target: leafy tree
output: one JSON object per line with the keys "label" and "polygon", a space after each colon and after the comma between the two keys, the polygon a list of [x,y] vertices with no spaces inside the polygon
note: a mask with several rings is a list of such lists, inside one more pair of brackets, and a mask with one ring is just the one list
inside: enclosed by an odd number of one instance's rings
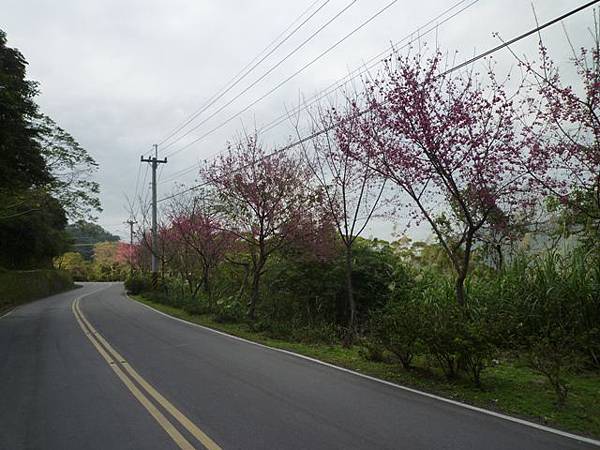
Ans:
{"label": "leafy tree", "polygon": [[[195,196],[191,198],[185,198],[181,201],[173,200],[169,214],[172,228],[176,235],[176,239],[182,244],[178,250],[176,266],[178,266],[183,277],[187,279],[194,298],[197,293],[201,286],[209,301],[209,305],[212,306],[213,291],[212,286],[212,276],[217,267],[224,259],[226,254],[231,248],[236,236],[225,230],[214,209],[207,206],[205,199]],[[195,277],[199,279],[199,283],[194,282]]]}
{"label": "leafy tree", "polygon": [[101,280],[112,281],[124,279],[128,269],[127,265],[120,261],[118,254],[119,243],[115,242],[100,242],[94,245],[93,268],[95,277]]}
{"label": "leafy tree", "polygon": [[[421,53],[405,56],[395,52],[386,65],[385,75],[367,85],[364,110],[354,101],[346,113],[339,115],[339,133],[343,149],[394,183],[409,199],[415,219],[427,221],[449,259],[455,272],[455,295],[458,304],[465,305],[465,281],[468,275],[477,234],[497,208],[516,202],[522,187],[520,156],[523,146],[516,133],[517,111],[503,85],[497,81],[491,68],[485,81],[472,71],[449,75],[445,70],[441,52],[437,49],[429,58]],[[399,197],[400,206],[406,206],[405,197]]]}
{"label": "leafy tree", "polygon": [[79,252],[67,252],[62,255],[54,259],[54,264],[57,269],[64,270],[70,273],[74,281],[87,281],[89,276],[89,262],[87,262]]}
{"label": "leafy tree", "polygon": [[297,158],[284,153],[268,156],[265,150],[255,136],[247,136],[244,140],[230,146],[227,154],[218,157],[215,162],[203,170],[203,175],[212,185],[218,194],[225,227],[246,244],[251,260],[250,264],[252,279],[250,299],[248,305],[248,317],[253,321],[260,296],[260,283],[265,270],[265,265],[272,254],[289,243],[290,238],[299,236],[297,226],[308,211],[314,199],[309,184],[310,172]]}
{"label": "leafy tree", "polygon": [[595,11],[594,26],[590,31],[593,42],[590,48],[575,49],[569,41],[573,50],[571,64],[577,74],[571,83],[566,83],[541,39],[539,43],[539,60],[535,62],[519,60],[536,83],[541,106],[533,105],[532,110],[533,121],[529,126],[545,137],[544,146],[532,146],[533,151],[525,163],[534,180],[534,186],[541,187],[543,192],[552,196],[553,200],[550,204],[553,210],[563,210],[563,223],[569,231],[581,234],[588,245],[598,250],[600,239],[600,22]]}
{"label": "leafy tree", "polygon": [[85,149],[67,132],[61,128],[48,116],[42,115],[38,119],[42,152],[46,161],[46,165],[52,176],[52,180],[46,188],[61,202],[70,219],[93,219],[92,214],[96,211],[101,211],[100,201],[98,197],[99,191],[99,184],[91,180],[91,176],[97,169],[98,165]]}
{"label": "leafy tree", "polygon": [[[308,142],[301,144],[305,162],[312,171],[318,190],[322,195],[322,207],[330,218],[345,249],[345,268],[346,294],[348,309],[348,329],[345,342],[351,345],[356,333],[356,304],[352,280],[353,262],[353,248],[357,239],[365,229],[376,211],[385,188],[385,181],[371,168],[369,163],[363,164],[354,158],[340,147],[338,138],[333,131],[328,131],[317,136]],[[314,115],[311,115],[312,127],[311,133],[316,133],[321,130],[334,130],[335,116],[319,108]],[[300,142],[302,142],[300,130],[296,125],[296,131]]]}
{"label": "leafy tree", "polygon": [[69,237],[64,232],[67,216],[76,216],[88,213],[99,206],[97,197],[98,185],[86,179],[95,163],[70,135],[58,127],[48,118],[40,114],[34,99],[37,94],[37,83],[26,79],[26,60],[18,50],[6,46],[6,34],[0,30],[0,209],[1,263],[11,268],[30,268],[38,266],[49,267],[52,263],[52,258],[65,251]]}
{"label": "leafy tree", "polygon": [[[6,46],[6,34],[0,29],[0,194],[4,196],[33,187],[41,187],[53,180],[44,158],[38,140],[40,131],[33,121],[38,115],[38,108],[33,98],[38,94],[37,83],[26,79],[26,60],[18,50]],[[2,201],[3,209],[8,206]]]}
{"label": "leafy tree", "polygon": [[67,250],[69,245],[68,235],[63,231],[67,222],[65,213],[59,202],[50,195],[46,194],[34,199],[24,199],[23,204],[18,207],[28,212],[0,222],[0,265],[12,269],[29,269],[39,267],[51,267],[53,258]]}

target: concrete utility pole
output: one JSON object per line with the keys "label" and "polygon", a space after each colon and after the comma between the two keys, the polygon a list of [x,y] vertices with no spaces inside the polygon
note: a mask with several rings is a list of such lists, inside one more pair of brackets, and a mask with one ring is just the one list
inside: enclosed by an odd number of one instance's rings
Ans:
{"label": "concrete utility pole", "polygon": [[130,229],[130,240],[129,255],[130,273],[133,274],[132,254],[133,246],[133,225],[137,223],[137,222],[132,219],[127,220],[129,221],[124,222],[129,225]]}
{"label": "concrete utility pole", "polygon": [[145,158],[141,156],[141,162],[146,162],[151,163],[152,171],[152,250],[151,248],[152,256],[152,280],[153,288],[156,289],[158,284],[158,243],[157,220],[157,186],[156,171],[159,163],[167,163],[167,158],[160,160],[158,158],[158,145],[154,143],[155,156],[150,158]]}

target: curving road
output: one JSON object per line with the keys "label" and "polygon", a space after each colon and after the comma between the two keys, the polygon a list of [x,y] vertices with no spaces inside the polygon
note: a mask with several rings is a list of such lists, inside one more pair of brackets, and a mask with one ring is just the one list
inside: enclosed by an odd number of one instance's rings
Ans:
{"label": "curving road", "polygon": [[572,449],[597,448],[595,442],[578,440],[381,383],[334,368],[174,320],[126,298],[121,284],[86,283],[82,288],[22,306],[0,320],[0,449],[219,449]]}

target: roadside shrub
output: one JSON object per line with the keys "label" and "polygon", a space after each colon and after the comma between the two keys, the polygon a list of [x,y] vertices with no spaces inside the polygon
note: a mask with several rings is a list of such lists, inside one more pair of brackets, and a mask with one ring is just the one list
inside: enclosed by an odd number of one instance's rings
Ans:
{"label": "roadside shrub", "polygon": [[552,252],[536,257],[524,254],[519,255],[500,273],[474,277],[469,286],[469,305],[475,307],[483,326],[482,331],[497,348],[522,356],[533,370],[544,376],[554,391],[559,405],[565,403],[569,390],[565,381],[567,373],[586,368],[598,368],[598,356],[600,349],[600,267],[595,261],[594,256],[579,249],[566,254]]}
{"label": "roadside shrub", "polygon": [[521,348],[526,355],[531,368],[544,375],[555,392],[558,404],[562,405],[567,400],[568,388],[564,380],[566,374],[581,368],[584,354],[590,354],[590,350],[598,343],[594,341],[595,329],[598,325],[589,323],[589,317],[598,317],[598,294],[592,290],[593,282],[590,276],[593,271],[586,267],[584,256],[575,252],[567,257],[552,253],[536,261],[529,270],[522,299],[514,299],[521,322]]}
{"label": "roadside shrub", "polygon": [[370,326],[373,339],[385,349],[392,353],[398,358],[405,369],[410,369],[414,355],[419,351],[423,332],[424,320],[422,305],[417,301],[406,299],[399,300],[388,303],[379,313],[373,315]]}
{"label": "roadside shrub", "polygon": [[385,362],[387,359],[385,354],[385,350],[379,341],[375,339],[368,337],[364,337],[358,341],[359,346],[359,355],[363,358],[368,361],[377,362]]}
{"label": "roadside shrub", "polygon": [[126,278],[124,285],[128,293],[133,295],[137,295],[143,292],[150,291],[152,287],[151,280],[147,274],[139,273],[133,273]]}
{"label": "roadside shrub", "polygon": [[539,373],[545,376],[555,393],[558,405],[563,406],[567,399],[569,387],[565,379],[565,375],[575,369],[580,363],[570,348],[557,340],[549,337],[541,337],[529,343],[527,350],[527,360],[530,367]]}
{"label": "roadside shrub", "polygon": [[458,343],[460,355],[459,360],[459,366],[461,370],[464,370],[476,387],[481,387],[481,375],[485,368],[489,366],[497,353],[497,347],[495,343],[492,324],[488,317],[486,308],[478,305],[469,305],[467,313],[468,317],[465,321],[464,325],[458,338]]}
{"label": "roadside shrub", "polygon": [[246,308],[241,299],[237,296],[229,296],[217,300],[215,304],[215,321],[223,323],[232,323],[245,321],[246,315]]}
{"label": "roadside shrub", "polygon": [[317,344],[319,343],[332,345],[338,343],[343,333],[342,328],[333,324],[329,324],[324,322],[322,323],[316,323],[293,327],[290,334],[281,336],[281,338],[287,339],[291,339],[295,341],[310,344]]}
{"label": "roadside shrub", "polygon": [[280,328],[285,323],[288,330],[304,327],[312,327],[319,323],[339,324],[345,312],[343,274],[342,267],[336,259],[332,260],[322,261],[288,253],[274,255],[269,264],[264,278],[262,302],[259,308],[259,327],[267,328],[273,325]]}
{"label": "roadside shrub", "polygon": [[462,307],[451,301],[446,302],[431,302],[425,305],[425,324],[423,328],[423,339],[427,353],[442,370],[448,379],[455,379],[461,371],[466,374],[477,387],[481,386],[481,374],[497,353],[497,348],[489,328],[489,323],[484,310],[478,310],[477,306],[468,306]]}
{"label": "roadside shrub", "polygon": [[197,315],[205,314],[209,312],[209,308],[208,303],[205,299],[201,298],[193,298],[189,297],[191,298],[187,298],[182,307],[188,314]]}
{"label": "roadside shrub", "polygon": [[430,302],[425,305],[425,318],[422,339],[425,346],[427,355],[443,372],[448,380],[454,379],[458,376],[460,356],[461,357],[460,334],[463,316],[458,306],[447,302]]}

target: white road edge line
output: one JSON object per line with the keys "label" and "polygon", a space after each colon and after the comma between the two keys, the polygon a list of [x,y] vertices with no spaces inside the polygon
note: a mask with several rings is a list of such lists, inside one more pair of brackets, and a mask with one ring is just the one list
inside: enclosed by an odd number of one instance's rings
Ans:
{"label": "white road edge line", "polygon": [[600,441],[590,438],[570,433],[522,419],[489,410],[446,398],[405,386],[360,373],[346,368],[337,366],[323,361],[290,351],[269,346],[236,336],[198,324],[181,319],[167,314],[141,302],[135,300],[126,295],[129,300],[165,317],[221,335],[240,341],[257,346],[286,354],[345,372],[373,381],[403,390],[474,411],[544,431],[596,446],[600,447]]}
{"label": "white road edge line", "polygon": [[1,316],[0,315],[0,319],[4,318],[10,315],[17,307],[15,307],[11,309],[7,312]]}

